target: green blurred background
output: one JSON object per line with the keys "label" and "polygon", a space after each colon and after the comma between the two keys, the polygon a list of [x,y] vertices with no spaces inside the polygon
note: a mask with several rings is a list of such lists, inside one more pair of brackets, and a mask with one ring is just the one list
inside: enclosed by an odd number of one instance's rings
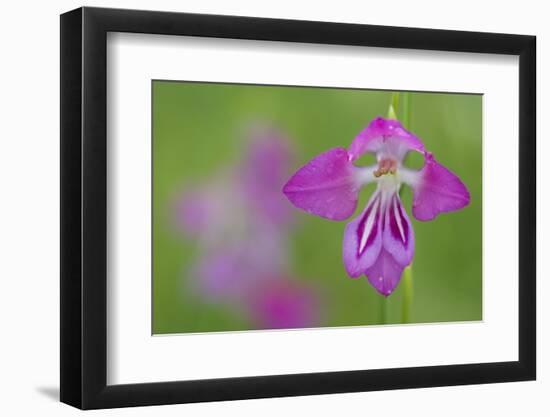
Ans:
{"label": "green blurred background", "polygon": [[[355,136],[376,116],[386,116],[392,93],[387,91],[153,81],[153,293],[153,334],[245,330],[250,328],[247,318],[226,306],[207,303],[186,290],[186,272],[197,258],[197,243],[175,232],[171,214],[175,193],[181,191],[182,185],[208,178],[240,160],[244,147],[243,127],[258,122],[266,122],[279,128],[291,140],[295,153],[293,170],[297,169],[318,154],[336,146],[347,147]],[[409,127],[441,163],[457,174],[467,186],[471,195],[471,204],[462,211],[441,215],[431,222],[417,222],[410,213],[412,192],[403,186],[402,197],[415,231],[416,247],[413,263],[413,296],[408,321],[416,323],[482,320],[482,95],[431,93],[409,93]],[[402,281],[394,293],[386,300],[370,286],[366,278],[350,279],[346,274],[340,257],[345,222],[335,222],[304,214],[296,210],[298,219],[289,239],[290,263],[296,276],[318,289],[322,302],[322,326],[332,327],[402,322],[404,286]],[[374,186],[362,190],[356,215],[362,210]],[[405,163],[419,168],[423,161],[418,156]],[[401,105],[397,116],[403,116]]]}

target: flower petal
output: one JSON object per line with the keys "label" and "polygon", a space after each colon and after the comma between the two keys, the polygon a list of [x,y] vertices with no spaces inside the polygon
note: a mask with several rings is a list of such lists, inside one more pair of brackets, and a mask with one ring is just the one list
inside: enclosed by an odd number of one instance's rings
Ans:
{"label": "flower petal", "polygon": [[408,151],[413,151],[424,152],[424,146],[420,140],[413,134],[405,129],[399,121],[391,119],[385,119],[381,117],[377,117],[362,131],[358,135],[353,141],[348,150],[352,160],[356,160],[365,153],[374,153],[383,156],[391,157],[401,162]]}
{"label": "flower petal", "polygon": [[383,243],[384,249],[388,251],[398,263],[404,266],[410,264],[414,255],[414,232],[409,219],[397,193],[389,196],[385,212],[384,230],[383,235]]}
{"label": "flower petal", "polygon": [[332,220],[343,220],[352,215],[355,210],[360,186],[356,178],[356,169],[351,162],[347,151],[343,148],[334,148],[316,157],[301,168],[294,174],[283,188],[283,192],[295,206],[312,214]]}
{"label": "flower petal", "polygon": [[405,267],[396,261],[390,253],[383,248],[380,252],[374,264],[364,272],[370,283],[378,292],[387,297],[392,293],[397,286],[401,278],[402,273]]}
{"label": "flower petal", "polygon": [[383,211],[381,193],[377,192],[371,198],[362,214],[348,224],[345,229],[343,244],[343,260],[348,275],[355,278],[361,276],[365,271],[369,267],[376,261],[382,246],[382,229]]}
{"label": "flower petal", "polygon": [[415,218],[422,221],[432,220],[440,213],[458,210],[468,205],[470,201],[470,195],[467,188],[457,176],[435,160],[431,153],[425,153],[425,165],[419,173],[417,181],[413,185],[414,198],[412,211]]}

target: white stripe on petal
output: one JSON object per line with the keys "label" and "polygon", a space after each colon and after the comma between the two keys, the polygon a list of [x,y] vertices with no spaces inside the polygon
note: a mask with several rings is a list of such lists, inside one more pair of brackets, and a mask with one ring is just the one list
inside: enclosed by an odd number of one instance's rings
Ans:
{"label": "white stripe on petal", "polygon": [[394,215],[396,220],[403,243],[405,243],[405,238],[404,229],[402,223],[401,214],[398,208],[398,198],[396,195],[393,199],[393,205]]}
{"label": "white stripe on petal", "polygon": [[373,228],[380,203],[380,199],[379,195],[375,197],[373,209],[370,212],[364,227],[359,248],[359,253],[362,253],[367,243],[369,237]]}

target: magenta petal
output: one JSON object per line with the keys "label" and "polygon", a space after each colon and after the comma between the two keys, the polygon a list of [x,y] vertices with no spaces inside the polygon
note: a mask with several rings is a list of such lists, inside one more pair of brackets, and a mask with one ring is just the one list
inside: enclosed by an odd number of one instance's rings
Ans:
{"label": "magenta petal", "polygon": [[296,172],[283,188],[283,192],[295,206],[312,214],[332,220],[343,220],[351,216],[356,209],[359,187],[354,177],[355,169],[345,148],[335,148],[317,156]]}
{"label": "magenta petal", "polygon": [[414,233],[412,225],[400,200],[398,194],[393,194],[388,200],[385,209],[385,217],[383,237],[383,246],[393,257],[395,261],[404,266],[410,264],[414,255]]}
{"label": "magenta petal", "polygon": [[383,248],[380,252],[378,257],[373,265],[364,272],[370,283],[378,292],[387,297],[392,293],[397,286],[401,278],[402,273],[405,267],[396,261],[390,253]]}
{"label": "magenta petal", "polygon": [[349,153],[352,159],[355,160],[365,153],[374,153],[392,157],[398,160],[402,160],[408,151],[414,150],[420,152],[424,152],[424,146],[420,140],[413,134],[405,129],[399,121],[391,119],[385,119],[381,117],[377,117],[362,131],[358,135],[353,141],[349,148]]}
{"label": "magenta petal", "polygon": [[363,274],[367,268],[371,266],[377,259],[382,246],[382,217],[381,197],[380,193],[375,193],[371,199],[366,208],[360,216],[348,223],[345,229],[343,244],[343,260],[348,275],[355,278]]}
{"label": "magenta petal", "polygon": [[419,182],[413,187],[414,195],[412,212],[416,219],[423,221],[431,220],[436,217],[439,213],[458,210],[468,205],[470,201],[470,195],[467,188],[457,176],[435,160],[431,153],[425,153],[425,164],[419,174]]}

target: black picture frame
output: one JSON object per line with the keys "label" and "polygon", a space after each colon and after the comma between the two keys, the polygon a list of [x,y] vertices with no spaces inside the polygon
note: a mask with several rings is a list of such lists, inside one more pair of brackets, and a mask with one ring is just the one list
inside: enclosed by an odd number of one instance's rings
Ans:
{"label": "black picture frame", "polygon": [[[82,409],[89,409],[320,394],[532,380],[536,378],[536,63],[536,38],[532,36],[304,21],[83,7],[61,15],[61,357],[61,401]],[[121,32],[277,41],[514,55],[519,56],[519,282],[519,361],[505,362],[315,373],[119,385],[107,385],[107,172],[106,49],[108,32]]]}

